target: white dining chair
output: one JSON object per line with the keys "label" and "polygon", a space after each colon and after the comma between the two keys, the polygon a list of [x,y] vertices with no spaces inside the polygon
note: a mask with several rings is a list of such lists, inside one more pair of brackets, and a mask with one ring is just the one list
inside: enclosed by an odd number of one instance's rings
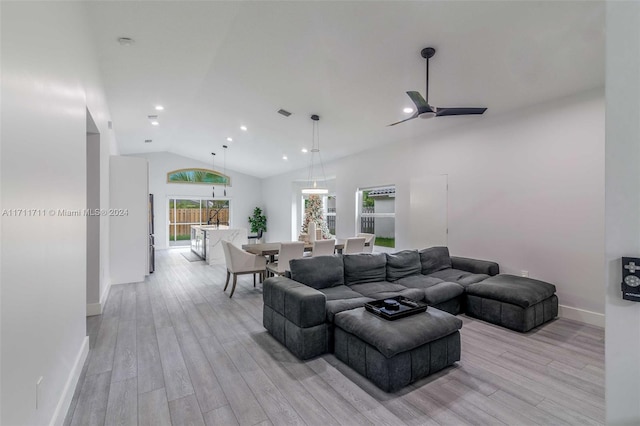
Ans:
{"label": "white dining chair", "polygon": [[346,239],[345,244],[343,250],[343,254],[363,253],[365,246],[365,237],[352,237]]}
{"label": "white dining chair", "polygon": [[333,255],[335,251],[335,243],[336,243],[335,239],[328,239],[326,240],[318,240],[314,241],[311,253],[311,256],[320,256]]}
{"label": "white dining chair", "polygon": [[293,259],[302,258],[304,254],[305,242],[293,242],[281,243],[280,246],[278,256],[278,261],[267,265],[267,271],[273,275],[284,275],[287,270],[289,270],[289,261]]}
{"label": "white dining chair", "polygon": [[233,284],[230,295],[230,299],[233,295],[236,287],[238,275],[249,274],[253,274],[253,285],[256,286],[256,274],[260,274],[260,282],[263,281],[266,270],[266,259],[262,256],[258,256],[244,251],[227,241],[221,240],[226,264],[227,276],[225,286],[223,291],[226,291],[230,280],[230,276],[233,275]]}
{"label": "white dining chair", "polygon": [[374,252],[373,251],[374,246],[376,237],[375,234],[367,233],[359,233],[358,232],[357,237],[364,237],[365,239],[365,246],[363,250],[363,252],[370,253]]}

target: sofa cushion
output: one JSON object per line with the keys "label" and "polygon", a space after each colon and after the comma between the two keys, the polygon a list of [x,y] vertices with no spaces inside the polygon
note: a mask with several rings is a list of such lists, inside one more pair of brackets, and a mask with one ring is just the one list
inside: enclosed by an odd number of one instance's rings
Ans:
{"label": "sofa cushion", "polygon": [[409,288],[418,288],[423,289],[428,288],[437,284],[443,282],[443,280],[439,278],[418,274],[419,275],[414,275],[397,280],[395,283]]}
{"label": "sofa cushion", "polygon": [[466,287],[471,284],[479,282],[489,278],[489,276],[485,274],[474,274],[469,272],[451,268],[431,273],[427,276],[444,280],[442,281],[456,282]]}
{"label": "sofa cushion", "polygon": [[426,275],[438,271],[452,267],[451,259],[449,253],[448,247],[432,247],[430,248],[419,250],[421,265],[421,272]]}
{"label": "sofa cushion", "polygon": [[499,274],[500,270],[499,265],[495,262],[483,260],[468,258],[453,256],[451,256],[452,268],[462,270],[476,274],[485,274],[492,276]]}
{"label": "sofa cushion", "polygon": [[469,285],[466,289],[467,294],[479,297],[485,299],[494,300],[511,304],[526,308],[532,306],[545,300],[554,295],[556,290],[555,285],[542,281],[528,278],[505,274],[501,274],[489,278],[481,282]]}
{"label": "sofa cushion", "polygon": [[345,284],[350,286],[356,284],[384,281],[386,278],[386,257],[384,253],[361,253],[357,254],[349,254],[343,255],[344,269],[344,278]]}
{"label": "sofa cushion", "polygon": [[421,272],[421,265],[420,256],[417,250],[406,250],[395,253],[386,253],[386,280],[393,283],[399,279],[422,273]]}
{"label": "sofa cushion", "polygon": [[483,281],[491,276],[484,274],[472,274],[467,276],[463,277],[456,281],[459,284],[466,288],[468,285]]}
{"label": "sofa cushion", "polygon": [[356,292],[349,287],[344,285],[340,285],[342,286],[330,287],[317,290],[324,294],[325,294],[327,300],[331,300],[348,299],[359,298],[363,296]]}
{"label": "sofa cushion", "polygon": [[458,297],[464,293],[464,287],[459,284],[452,282],[441,282],[424,290],[425,300],[429,305],[436,305]]}
{"label": "sofa cushion", "polygon": [[363,307],[365,303],[369,302],[374,301],[374,299],[362,296],[357,298],[343,299],[331,300],[326,302],[326,320],[333,324],[334,320],[334,316],[339,313],[345,311],[357,308]]}
{"label": "sofa cushion", "polygon": [[390,283],[386,281],[379,282],[374,282],[352,285],[351,289],[365,296],[377,300],[391,297],[402,296],[419,301],[424,299],[424,295],[422,290],[409,288],[394,283]]}
{"label": "sofa cushion", "polygon": [[320,289],[343,285],[344,283],[344,265],[341,255],[332,255],[330,256],[322,256],[294,259],[290,260],[291,279],[316,289]]}

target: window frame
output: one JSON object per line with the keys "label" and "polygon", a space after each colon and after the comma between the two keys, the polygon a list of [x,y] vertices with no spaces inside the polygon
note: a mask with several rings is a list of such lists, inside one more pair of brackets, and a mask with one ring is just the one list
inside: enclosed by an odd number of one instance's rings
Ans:
{"label": "window frame", "polygon": [[[355,231],[356,235],[363,232],[362,229],[362,218],[384,218],[393,218],[394,224],[394,234],[393,238],[395,247],[396,232],[395,227],[395,220],[396,216],[395,207],[396,209],[395,201],[396,197],[395,192],[396,188],[396,184],[389,184],[385,185],[378,185],[370,187],[359,187],[356,191],[356,210]],[[367,191],[371,191],[390,187],[394,187],[394,194],[392,198],[394,199],[394,213],[375,213],[363,212],[363,193]],[[374,245],[377,247],[386,247],[384,246]],[[375,228],[374,233],[375,235]]]}
{"label": "window frame", "polygon": [[[227,201],[229,208],[229,222],[228,226],[231,230],[233,221],[231,198],[227,197],[214,197],[216,198],[199,196],[181,195],[169,195],[166,202],[167,214],[167,228],[166,243],[167,247],[172,247],[170,242],[178,240],[171,240],[172,235],[175,235],[177,226],[184,225],[207,225],[205,220],[203,224],[202,209],[207,207],[202,204],[209,201]],[[177,207],[176,207],[178,199],[179,200],[199,201],[199,223],[195,222],[183,223],[171,222],[170,218],[172,209],[174,210],[174,219],[175,221]],[[175,203],[171,208],[171,201]]]}

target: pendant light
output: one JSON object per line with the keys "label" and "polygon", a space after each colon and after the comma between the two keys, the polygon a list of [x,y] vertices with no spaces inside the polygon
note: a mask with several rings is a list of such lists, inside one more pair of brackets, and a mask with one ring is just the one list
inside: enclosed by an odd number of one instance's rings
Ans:
{"label": "pendant light", "polygon": [[224,161],[223,165],[224,185],[224,195],[226,198],[227,194],[227,181],[228,179],[226,173],[226,154],[228,146],[227,145],[223,145],[224,150],[223,163]]}
{"label": "pendant light", "polygon": [[[217,155],[213,152],[211,153],[212,157],[212,171],[215,172],[215,155]],[[212,198],[215,198],[215,183],[214,186],[212,188]]]}
{"label": "pendant light", "polygon": [[315,158],[317,153],[319,166],[322,172],[322,176],[326,186],[326,177],[320,153],[319,122],[319,116],[314,114],[311,118],[313,122],[312,133],[312,143],[311,156],[308,177],[308,187],[302,189],[302,194],[328,194],[328,189],[325,187],[319,187],[317,183],[317,179],[314,175]]}

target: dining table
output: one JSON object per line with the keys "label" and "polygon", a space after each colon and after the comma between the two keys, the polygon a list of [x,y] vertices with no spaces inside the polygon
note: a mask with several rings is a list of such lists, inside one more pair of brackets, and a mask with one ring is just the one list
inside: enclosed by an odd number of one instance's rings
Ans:
{"label": "dining table", "polygon": [[[242,249],[250,253],[260,256],[268,256],[270,262],[275,262],[275,256],[278,255],[281,242],[271,242],[269,243],[264,243],[248,244],[242,245]],[[335,250],[337,253],[341,253],[347,239],[336,239]],[[305,242],[304,251],[308,252],[312,251],[313,244],[309,242]]]}

